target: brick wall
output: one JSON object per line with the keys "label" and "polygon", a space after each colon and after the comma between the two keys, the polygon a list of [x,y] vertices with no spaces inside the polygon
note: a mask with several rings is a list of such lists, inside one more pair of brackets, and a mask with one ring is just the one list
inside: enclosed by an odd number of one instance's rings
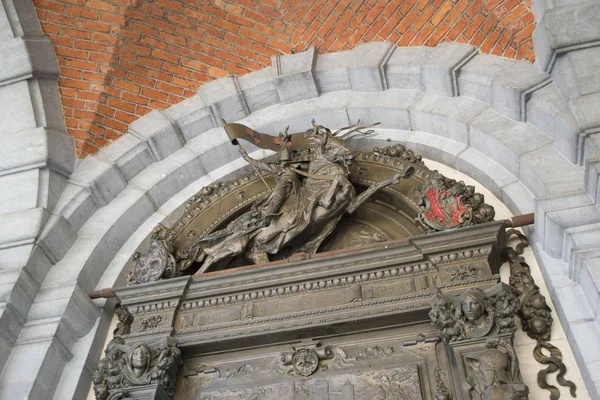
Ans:
{"label": "brick wall", "polygon": [[438,42],[450,41],[478,46],[481,52],[517,59],[534,60],[531,35],[535,26],[529,0],[446,0],[379,1],[373,0],[203,0],[34,0],[43,31],[54,43],[61,72],[59,84],[67,129],[76,141],[78,156],[83,157],[94,153],[125,132],[128,124],[153,109],[163,109],[193,95],[201,84],[231,74],[240,75],[270,66],[270,56],[300,51],[314,45],[320,53],[350,49],[361,43],[373,41],[390,41],[402,46],[435,46]]}

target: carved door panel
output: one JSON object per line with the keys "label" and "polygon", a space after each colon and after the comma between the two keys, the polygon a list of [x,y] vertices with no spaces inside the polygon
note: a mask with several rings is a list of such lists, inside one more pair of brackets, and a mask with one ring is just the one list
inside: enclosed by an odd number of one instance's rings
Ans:
{"label": "carved door panel", "polygon": [[328,338],[224,354],[187,358],[179,378],[175,399],[214,400],[305,400],[317,399],[340,400],[377,400],[382,399],[417,400],[435,398],[436,386],[446,385],[447,373],[447,358],[444,348],[428,324],[391,329],[370,333],[361,333],[335,338]]}

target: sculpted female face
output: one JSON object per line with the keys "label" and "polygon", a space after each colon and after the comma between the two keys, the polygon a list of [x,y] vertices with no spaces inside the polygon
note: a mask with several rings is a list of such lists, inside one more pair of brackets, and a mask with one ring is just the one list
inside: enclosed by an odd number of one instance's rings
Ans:
{"label": "sculpted female face", "polygon": [[480,299],[478,299],[475,295],[471,294],[466,294],[461,303],[461,307],[463,312],[465,316],[469,321],[473,322],[479,319],[483,315],[484,309],[483,305]]}
{"label": "sculpted female face", "polygon": [[141,346],[136,348],[133,352],[131,356],[131,364],[133,368],[141,370],[142,374],[147,367],[149,360],[149,356],[148,351],[145,347]]}

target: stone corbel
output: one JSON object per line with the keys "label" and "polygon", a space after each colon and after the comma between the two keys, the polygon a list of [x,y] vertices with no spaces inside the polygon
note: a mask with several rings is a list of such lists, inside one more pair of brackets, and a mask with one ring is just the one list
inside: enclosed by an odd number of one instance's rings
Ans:
{"label": "stone corbel", "polygon": [[171,337],[164,337],[148,341],[127,342],[121,337],[117,336],[110,342],[105,351],[105,357],[98,363],[98,367],[92,377],[95,395],[97,400],[170,400],[175,392],[177,371],[181,363],[181,352],[176,346],[176,339]]}

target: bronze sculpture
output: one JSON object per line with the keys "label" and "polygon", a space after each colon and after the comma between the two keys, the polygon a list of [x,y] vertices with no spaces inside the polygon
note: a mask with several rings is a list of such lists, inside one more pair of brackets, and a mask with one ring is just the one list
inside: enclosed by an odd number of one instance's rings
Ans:
{"label": "bronze sculpture", "polygon": [[333,133],[327,128],[313,123],[313,128],[305,134],[313,143],[307,160],[299,163],[287,161],[288,136],[281,136],[283,155],[276,164],[252,159],[240,146],[241,155],[259,171],[273,174],[277,184],[267,197],[253,204],[251,209],[230,223],[226,228],[201,238],[190,246],[178,252],[179,271],[185,271],[195,263],[203,263],[197,273],[207,272],[218,261],[242,255],[255,264],[268,262],[270,254],[276,254],[290,246],[295,246],[294,253],[315,254],[323,241],[331,234],[344,213],[352,213],[378,190],[410,177],[415,170],[410,166],[401,174],[396,174],[384,181],[373,185],[358,195],[349,179],[350,172],[349,167],[354,163],[354,154],[344,143],[344,138],[349,132],[360,131],[354,126]]}

